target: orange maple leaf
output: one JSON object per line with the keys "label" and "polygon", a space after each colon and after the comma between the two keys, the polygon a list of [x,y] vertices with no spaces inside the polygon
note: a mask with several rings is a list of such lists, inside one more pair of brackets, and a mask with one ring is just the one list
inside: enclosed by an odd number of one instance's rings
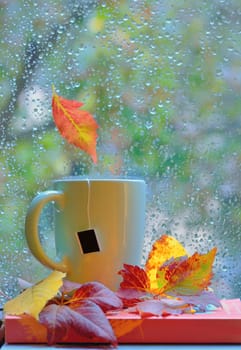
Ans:
{"label": "orange maple leaf", "polygon": [[90,155],[94,163],[98,162],[97,161],[96,146],[98,124],[90,113],[84,110],[78,109],[83,106],[84,103],[73,100],[69,100],[57,95],[53,86],[52,107],[53,118],[58,129],[61,135],[70,143],[74,145],[84,151]]}
{"label": "orange maple leaf", "polygon": [[[203,291],[209,286],[211,279],[213,275],[212,270],[212,264],[213,264],[217,249],[214,248],[206,254],[200,254],[196,252],[191,257],[187,257],[179,259],[174,259],[168,263],[164,264],[159,270],[157,274],[157,284],[159,281],[159,276],[161,280],[160,293],[174,293],[182,295],[195,295]],[[166,283],[163,285],[164,279]]]}

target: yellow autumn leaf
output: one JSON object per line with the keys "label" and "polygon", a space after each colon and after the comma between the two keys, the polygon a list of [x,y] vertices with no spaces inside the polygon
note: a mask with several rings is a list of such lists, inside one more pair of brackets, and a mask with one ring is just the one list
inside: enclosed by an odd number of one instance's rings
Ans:
{"label": "yellow autumn leaf", "polygon": [[10,315],[15,315],[28,314],[32,316],[38,320],[39,313],[40,313],[47,302],[48,301],[55,296],[62,285],[62,280],[67,274],[57,271],[53,271],[49,276],[30,288],[28,288],[20,294],[15,298],[7,302],[4,306],[4,313]]}
{"label": "yellow autumn leaf", "polygon": [[[188,255],[185,249],[180,242],[173,237],[166,235],[162,235],[159,239],[155,241],[150,252],[146,262],[145,269],[149,279],[150,283],[150,290],[155,291],[160,288],[157,282],[157,273],[162,265],[170,259]],[[159,274],[159,284],[161,277]]]}

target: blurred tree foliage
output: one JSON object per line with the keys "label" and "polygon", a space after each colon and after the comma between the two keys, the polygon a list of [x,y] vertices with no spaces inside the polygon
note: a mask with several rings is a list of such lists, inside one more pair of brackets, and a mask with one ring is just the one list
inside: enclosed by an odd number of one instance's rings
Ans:
{"label": "blurred tree foliage", "polygon": [[[33,270],[40,275],[42,268],[31,260],[24,238],[24,218],[29,202],[36,193],[47,188],[52,179],[67,175],[103,175],[140,176],[146,180],[148,185],[147,236],[150,241],[165,231],[173,234],[191,249],[204,249],[217,244],[219,251],[217,261],[216,282],[221,294],[240,295],[241,287],[237,280],[241,270],[241,265],[237,264],[241,240],[240,178],[241,149],[240,145],[241,117],[240,80],[241,64],[240,56],[241,38],[240,33],[241,3],[237,0],[194,1],[122,0],[97,1],[51,0],[45,3],[39,0],[1,0],[0,5],[0,41],[1,45],[0,82],[0,146],[0,188],[1,192],[0,217],[1,278],[4,287],[10,294],[9,281],[18,275],[28,279],[32,278]],[[88,157],[62,140],[54,127],[51,115],[51,83],[55,83],[58,94],[85,102],[84,107],[94,114],[100,126],[98,145],[99,163],[93,167]],[[43,236],[43,240],[48,245],[48,239]]]}

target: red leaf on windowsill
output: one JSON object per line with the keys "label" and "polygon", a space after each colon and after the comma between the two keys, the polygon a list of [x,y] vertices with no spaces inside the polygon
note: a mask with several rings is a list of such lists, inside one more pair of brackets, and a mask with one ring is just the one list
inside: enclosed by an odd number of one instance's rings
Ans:
{"label": "red leaf on windowsill", "polygon": [[70,300],[70,305],[72,308],[82,304],[83,300],[87,300],[91,301],[100,307],[104,312],[115,309],[122,309],[122,304],[121,299],[113,292],[102,284],[98,282],[89,282],[84,284],[77,289]]}
{"label": "red leaf on windowsill", "polygon": [[112,345],[116,345],[116,337],[110,324],[104,312],[123,308],[122,307],[122,300],[112,291],[99,282],[92,282],[81,284],[75,283],[68,281],[64,281],[58,296],[50,300],[47,306],[42,311],[39,316],[39,321],[47,327],[47,331],[48,343],[51,345],[60,342],[64,342],[70,335],[77,334],[82,334],[84,342],[98,342],[111,343]]}
{"label": "red leaf on windowsill", "polygon": [[124,264],[123,269],[119,271],[119,273],[123,279],[117,292],[118,297],[122,298],[123,306],[125,307],[129,307],[136,304],[149,294],[150,290],[150,284],[149,279],[144,269],[136,265]]}
{"label": "red leaf on windowsill", "polygon": [[99,306],[90,300],[83,300],[79,306],[73,308],[65,305],[51,304],[45,307],[39,316],[40,322],[47,327],[47,334],[48,344],[51,345],[65,342],[68,338],[69,334],[83,334],[83,342],[98,342],[111,343],[112,345],[116,345],[117,341],[112,328],[105,314]]}
{"label": "red leaf on windowsill", "polygon": [[122,277],[123,279],[121,283],[120,284],[121,289],[125,289],[141,291],[149,291],[150,289],[150,284],[149,279],[144,269],[136,265],[124,264],[123,269],[119,271],[119,273]]}

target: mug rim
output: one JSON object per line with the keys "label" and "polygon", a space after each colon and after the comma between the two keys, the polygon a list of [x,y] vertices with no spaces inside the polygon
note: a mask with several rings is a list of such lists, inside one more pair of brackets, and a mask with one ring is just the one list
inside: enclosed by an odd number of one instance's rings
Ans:
{"label": "mug rim", "polygon": [[137,177],[97,177],[79,176],[69,176],[53,180],[54,183],[65,182],[140,182],[145,183],[145,180]]}

